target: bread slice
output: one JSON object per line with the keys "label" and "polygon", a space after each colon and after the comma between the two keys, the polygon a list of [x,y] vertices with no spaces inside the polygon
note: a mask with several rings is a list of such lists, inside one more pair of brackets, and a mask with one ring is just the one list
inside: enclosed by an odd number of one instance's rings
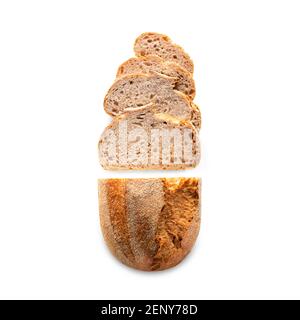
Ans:
{"label": "bread slice", "polygon": [[167,76],[177,79],[174,85],[174,89],[179,91],[183,93],[193,100],[195,96],[195,83],[190,73],[176,63],[164,60],[157,56],[150,56],[136,58],[131,58],[123,63],[119,68],[117,72],[117,77],[119,77],[130,74],[163,74]]}
{"label": "bread slice", "polygon": [[186,121],[182,121],[167,114],[157,112],[154,107],[148,107],[141,111],[132,111],[113,119],[112,123],[104,130],[99,142],[99,154],[100,162],[103,168],[109,170],[134,170],[147,169],[174,170],[192,168],[198,164],[200,159],[200,151],[197,132],[193,125]]}
{"label": "bread slice", "polygon": [[177,79],[161,75],[150,75],[141,74],[137,75],[127,75],[116,80],[109,90],[104,101],[104,108],[107,113],[113,116],[121,115],[126,112],[145,108],[146,106],[155,105],[158,112],[167,113],[182,120],[192,121],[196,127],[199,122],[200,112],[185,95],[178,91],[172,90]]}
{"label": "bread slice", "polygon": [[179,46],[173,43],[170,38],[163,34],[147,32],[140,35],[136,40],[134,45],[134,49],[136,56],[141,57],[151,55],[156,55],[164,59],[164,60],[174,62],[180,65],[192,74],[194,69],[193,62],[187,53]]}
{"label": "bread slice", "polygon": [[201,181],[196,178],[156,178],[152,179],[106,179],[98,181],[100,221],[103,236],[111,252],[123,263],[130,267],[146,271],[164,270],[179,264],[191,250],[198,236],[201,218]]}

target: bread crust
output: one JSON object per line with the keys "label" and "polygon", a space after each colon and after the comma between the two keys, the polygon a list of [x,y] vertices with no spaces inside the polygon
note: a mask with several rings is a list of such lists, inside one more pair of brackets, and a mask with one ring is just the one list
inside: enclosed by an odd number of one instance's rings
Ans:
{"label": "bread crust", "polygon": [[180,263],[191,250],[197,238],[200,229],[201,211],[201,180],[197,178],[155,178],[153,179],[104,179],[98,181],[99,189],[99,206],[101,227],[105,241],[113,255],[126,265],[144,271],[156,271],[168,269]]}
{"label": "bread crust", "polygon": [[[121,262],[129,266],[133,266],[132,258],[133,256],[132,252],[127,240],[124,240],[125,236],[128,238],[128,231],[124,231],[127,226],[124,222],[126,218],[126,212],[117,212],[123,207],[124,209],[125,197],[125,179],[119,179],[117,184],[112,180],[106,180],[105,183],[101,180],[98,181],[98,194],[99,202],[100,222],[103,235],[110,250]],[[121,220],[123,220],[123,230],[121,230],[117,224],[121,222],[116,219],[118,215],[121,216]],[[110,213],[113,211],[112,216]]]}

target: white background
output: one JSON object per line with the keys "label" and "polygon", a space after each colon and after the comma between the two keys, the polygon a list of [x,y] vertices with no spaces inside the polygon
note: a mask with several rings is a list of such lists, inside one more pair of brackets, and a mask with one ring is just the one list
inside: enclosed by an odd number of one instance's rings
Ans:
{"label": "white background", "polygon": [[[300,40],[300,1],[235,0],[179,1],[74,1],[0,1],[0,287],[0,298],[55,299],[193,299],[300,298],[300,145]],[[195,170],[184,172],[154,172],[122,173],[104,172],[98,163],[97,141],[109,118],[102,109],[102,100],[113,80],[118,65],[133,55],[132,46],[135,38],[144,31],[155,31],[167,34],[190,54],[195,63],[195,77],[198,88],[196,102],[201,105],[203,120],[201,135],[203,156],[201,165]],[[178,267],[165,272],[147,273],[132,270],[122,265],[110,255],[104,244],[99,226],[97,194],[97,177],[180,175],[202,176],[203,180],[202,230],[192,254]]]}

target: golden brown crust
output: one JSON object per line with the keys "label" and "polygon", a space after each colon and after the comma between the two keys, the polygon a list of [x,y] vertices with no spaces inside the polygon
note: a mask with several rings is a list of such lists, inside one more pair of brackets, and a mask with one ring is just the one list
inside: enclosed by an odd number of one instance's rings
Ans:
{"label": "golden brown crust", "polygon": [[[122,262],[131,267],[146,271],[163,270],[177,265],[191,250],[196,240],[200,225],[200,183],[198,178],[164,178],[160,179],[115,179],[99,180],[100,219],[105,240],[113,254]],[[111,225],[106,222],[110,221]]]}
{"label": "golden brown crust", "polygon": [[196,237],[198,233],[195,228],[194,221],[198,227],[199,225],[199,213],[199,180],[194,178],[187,178],[183,179],[163,179],[165,204],[162,210],[158,224],[156,239],[158,245],[158,249],[153,259],[152,270],[162,270],[179,263],[191,249],[190,237]]}
{"label": "golden brown crust", "polygon": [[98,180],[99,202],[100,222],[103,235],[106,242],[111,252],[124,263],[130,266],[133,266],[134,258],[130,247],[129,234],[126,221],[126,212],[122,211],[126,208],[125,203],[125,179],[120,179],[116,180],[111,179],[107,180]]}

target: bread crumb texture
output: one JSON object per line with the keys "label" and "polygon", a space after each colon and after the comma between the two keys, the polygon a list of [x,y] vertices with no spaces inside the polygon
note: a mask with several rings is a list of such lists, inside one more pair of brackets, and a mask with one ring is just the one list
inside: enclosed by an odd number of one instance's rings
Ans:
{"label": "bread crumb texture", "polygon": [[174,62],[178,64],[192,74],[194,70],[193,62],[187,53],[178,45],[172,42],[172,40],[167,36],[162,34],[156,33],[148,32],[142,34],[137,38],[135,42],[134,47],[135,54],[139,57],[144,57],[150,55],[156,55],[160,57],[166,61]]}
{"label": "bread crumb texture", "polygon": [[163,178],[159,179],[115,179],[99,180],[100,221],[104,237],[112,253],[122,262],[131,267],[146,271],[155,271],[167,269],[176,265],[183,260],[193,247],[199,232],[200,224],[200,180],[196,178]]}
{"label": "bread crumb texture", "polygon": [[159,74],[174,78],[177,80],[173,85],[173,89],[180,91],[187,96],[192,100],[194,99],[196,91],[195,87],[195,83],[191,74],[177,63],[165,60],[157,56],[151,55],[144,57],[139,57],[131,58],[124,62],[118,69],[117,74],[117,78],[125,75],[136,74]]}

